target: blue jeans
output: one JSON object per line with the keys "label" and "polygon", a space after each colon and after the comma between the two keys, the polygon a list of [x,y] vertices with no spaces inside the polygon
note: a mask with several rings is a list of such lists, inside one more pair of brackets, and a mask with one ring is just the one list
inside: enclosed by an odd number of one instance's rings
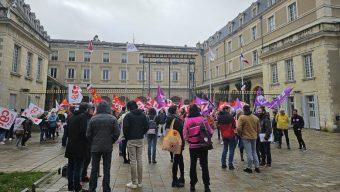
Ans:
{"label": "blue jeans", "polygon": [[92,166],[90,179],[89,188],[89,192],[95,192],[97,187],[97,184],[99,169],[101,157],[103,158],[103,171],[104,175],[102,184],[103,188],[103,192],[111,192],[110,183],[110,172],[111,164],[112,152],[92,152]]}
{"label": "blue jeans", "polygon": [[80,179],[81,174],[83,165],[84,164],[84,160],[82,159],[75,158],[71,159],[68,159],[67,175],[68,179],[68,188],[76,191],[80,191],[81,190]]}
{"label": "blue jeans", "polygon": [[0,127],[0,142],[1,142],[5,139],[6,131],[5,129],[1,129]]}
{"label": "blue jeans", "polygon": [[223,141],[224,145],[222,154],[221,161],[222,165],[226,165],[226,158],[228,151],[228,146],[229,148],[229,154],[228,163],[229,165],[233,165],[234,153],[236,145],[236,137],[231,137],[233,138],[223,139]]}
{"label": "blue jeans", "polygon": [[156,161],[156,152],[157,138],[157,134],[153,135],[147,135],[148,143],[148,159],[150,162],[152,158],[152,161]]}
{"label": "blue jeans", "polygon": [[40,135],[40,142],[43,142],[45,140],[44,137],[45,136],[46,138],[47,134],[47,129],[43,128],[40,128],[40,132],[41,130]]}
{"label": "blue jeans", "polygon": [[247,168],[251,169],[254,162],[255,165],[255,168],[259,168],[259,159],[257,155],[256,148],[256,139],[242,139],[246,153],[247,153]]}

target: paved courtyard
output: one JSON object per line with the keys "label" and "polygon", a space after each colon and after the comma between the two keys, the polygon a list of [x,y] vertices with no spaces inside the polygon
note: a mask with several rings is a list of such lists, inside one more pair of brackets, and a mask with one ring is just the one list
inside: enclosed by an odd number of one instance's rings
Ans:
{"label": "paved courtyard", "polygon": [[[246,174],[241,170],[245,167],[245,162],[241,162],[238,149],[236,150],[235,159],[235,165],[236,169],[232,171],[221,169],[220,157],[222,148],[217,139],[217,134],[214,135],[214,145],[215,149],[209,152],[209,166],[211,181],[211,187],[212,191],[278,191],[340,191],[340,133],[330,133],[304,129],[304,136],[308,150],[303,152],[297,149],[298,147],[295,136],[291,130],[289,133],[292,149],[288,151],[285,146],[281,149],[277,149],[272,144],[272,156],[273,160],[272,167],[262,167],[261,173]],[[185,175],[186,183],[185,188],[177,189],[171,187],[171,165],[169,153],[161,150],[159,146],[157,153],[157,159],[158,163],[149,165],[147,161],[146,145],[145,144],[143,162],[144,166],[143,183],[143,188],[132,190],[126,188],[125,185],[129,180],[129,166],[122,163],[122,158],[118,156],[118,149],[115,145],[112,159],[111,180],[112,191],[189,191],[189,157],[187,147],[184,152],[185,166]],[[34,134],[32,139],[28,143],[28,147],[21,149],[15,149],[14,144],[0,145],[0,172],[23,171],[35,170],[46,171],[54,171],[67,162],[63,156],[64,150],[60,144],[60,137],[57,141],[41,145],[38,143],[38,134]],[[59,175],[55,174],[43,185],[37,190],[42,191],[67,191],[67,181]],[[199,182],[196,187],[198,191],[203,191],[203,186],[200,174],[200,169],[198,166]],[[98,186],[101,187],[101,181],[102,177],[100,177]],[[100,187],[97,191],[101,191]]]}

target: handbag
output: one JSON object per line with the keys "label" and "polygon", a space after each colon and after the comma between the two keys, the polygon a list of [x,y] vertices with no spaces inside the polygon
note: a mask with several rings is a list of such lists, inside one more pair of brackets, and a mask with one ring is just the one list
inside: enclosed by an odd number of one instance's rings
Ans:
{"label": "handbag", "polygon": [[175,118],[174,118],[171,123],[170,128],[167,133],[163,140],[162,145],[162,150],[166,150],[167,151],[172,152],[175,154],[181,154],[182,142],[182,140],[180,134],[177,130],[173,129],[174,121],[175,123]]}
{"label": "handbag", "polygon": [[212,150],[213,148],[213,144],[211,140],[211,137],[205,124],[204,121],[203,116],[202,118],[202,122],[200,126],[200,132],[201,140],[200,144],[202,149],[207,150]]}

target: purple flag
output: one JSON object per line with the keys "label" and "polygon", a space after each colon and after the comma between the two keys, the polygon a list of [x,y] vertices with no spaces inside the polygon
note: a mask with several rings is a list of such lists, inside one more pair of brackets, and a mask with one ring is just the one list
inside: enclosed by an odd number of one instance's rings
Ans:
{"label": "purple flag", "polygon": [[258,106],[264,106],[271,109],[276,107],[282,103],[288,98],[290,94],[293,89],[293,88],[288,87],[284,89],[284,91],[271,102],[269,102],[262,94],[261,96],[261,92],[260,88],[257,92],[256,100],[255,101],[255,105]]}
{"label": "purple flag", "polygon": [[158,106],[157,108],[159,109],[166,106],[166,98],[164,93],[159,84],[158,86],[156,100],[157,100]]}
{"label": "purple flag", "polygon": [[237,109],[242,109],[242,105],[238,97],[236,100],[236,105],[234,107],[235,112]]}
{"label": "purple flag", "polygon": [[209,102],[207,100],[200,98],[196,96],[196,104],[199,105],[207,104]]}

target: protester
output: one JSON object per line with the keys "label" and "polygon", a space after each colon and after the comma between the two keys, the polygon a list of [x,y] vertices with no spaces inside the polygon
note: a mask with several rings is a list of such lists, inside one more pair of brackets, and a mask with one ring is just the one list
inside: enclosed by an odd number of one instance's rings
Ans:
{"label": "protester", "polygon": [[269,167],[270,167],[272,162],[271,155],[271,151],[270,146],[271,142],[269,141],[268,141],[271,135],[272,131],[270,119],[269,115],[266,111],[264,106],[263,108],[263,106],[258,109],[257,114],[259,115],[260,121],[260,133],[265,134],[263,142],[260,142],[261,163],[260,165],[263,166],[265,165]]}
{"label": "protester", "polygon": [[125,113],[126,107],[123,107],[122,112],[123,110],[124,114],[123,112],[118,120],[118,123],[121,130],[121,145],[120,143],[121,147],[121,151],[124,162],[124,164],[128,164],[130,163],[130,159],[128,154],[127,153],[127,140],[124,138],[123,133],[123,121],[125,117],[129,112],[129,111],[128,109]]}
{"label": "protester", "polygon": [[274,143],[280,144],[279,143],[280,133],[278,132],[277,125],[276,117],[277,115],[277,111],[275,110],[273,110],[273,116],[272,123],[272,127],[274,139]]}
{"label": "protester", "polygon": [[27,117],[23,124],[24,128],[24,134],[22,138],[21,143],[22,146],[26,146],[26,142],[30,139],[28,138],[31,138],[32,125],[33,125],[32,121],[29,119]]}
{"label": "protester", "polygon": [[[89,165],[91,161],[91,145],[90,140],[85,147],[86,147],[86,155],[84,161],[84,165],[82,169],[81,181],[84,182],[89,182],[89,177],[87,175],[87,170]],[[85,113],[81,114],[82,115],[82,119],[86,119],[87,120],[86,125],[84,121],[83,127],[84,126],[86,126],[87,129],[88,125],[88,124],[92,116],[93,116],[94,110],[95,109],[93,105],[91,104],[90,103]]]}
{"label": "protester", "polygon": [[39,125],[40,131],[40,141],[41,145],[44,141],[46,141],[48,127],[47,116],[47,114],[49,113],[45,112],[38,118],[42,120],[41,121]]}
{"label": "protester", "polygon": [[166,114],[165,109],[162,108],[159,112],[158,114],[159,122],[159,136],[165,136],[166,132],[165,130],[166,116],[167,118]]}
{"label": "protester", "polygon": [[[174,154],[174,159],[172,167],[172,172],[173,178],[172,183],[172,187],[184,187],[185,182],[184,175],[184,164],[183,155],[182,153],[184,149],[185,142],[183,136],[183,122],[181,118],[176,114],[177,109],[177,105],[173,105],[169,107],[168,112],[169,113],[168,117],[166,121],[166,128],[170,128],[173,121],[174,121],[173,128],[173,129],[178,131],[180,134],[182,142],[182,147],[179,154]],[[177,177],[178,167],[180,171],[180,176],[179,178]]]}
{"label": "protester", "polygon": [[210,127],[208,123],[200,113],[200,109],[198,108],[196,104],[191,104],[189,110],[188,116],[184,124],[184,128],[183,133],[184,139],[189,142],[190,162],[190,191],[195,191],[195,186],[198,181],[197,176],[196,167],[198,158],[200,159],[200,163],[202,170],[202,175],[203,181],[205,188],[205,192],[210,192],[210,180],[208,164],[208,149],[203,149],[200,142],[204,139],[200,137],[200,125],[204,124],[208,131],[211,136],[213,135],[213,131],[211,127]]}
{"label": "protester", "polygon": [[56,114],[56,111],[53,109],[52,108],[50,116],[48,118],[49,129],[50,137],[51,135],[53,140],[55,139],[55,135],[56,131],[58,118]]}
{"label": "protester", "polygon": [[69,112],[67,113],[66,124],[64,126],[64,131],[62,139],[62,146],[65,147],[66,147],[67,142],[68,138],[68,129],[70,121],[70,120],[73,116],[75,112],[75,108],[73,106],[69,108]]}
{"label": "protester", "polygon": [[256,153],[256,141],[258,136],[260,132],[260,123],[258,118],[254,115],[252,113],[248,104],[243,107],[244,114],[239,117],[237,124],[237,132],[238,134],[242,139],[247,156],[247,165],[246,169],[243,170],[248,173],[252,173],[252,168],[253,162],[255,165],[255,171],[259,173],[260,171],[259,166],[259,162],[258,157]]}
{"label": "protester", "polygon": [[88,119],[84,114],[89,107],[88,103],[80,103],[78,111],[75,111],[73,116],[69,119],[68,130],[68,139],[66,147],[65,156],[68,160],[67,176],[68,178],[68,191],[79,191],[83,188],[80,184],[82,166],[84,165],[84,160],[86,156],[86,146],[88,145],[88,141],[86,137],[86,131],[87,127],[86,126]]}
{"label": "protester", "polygon": [[5,142],[6,130],[2,128],[0,128],[0,144],[3,144],[1,145],[5,144]]}
{"label": "protester", "polygon": [[110,183],[110,174],[111,162],[113,146],[114,142],[119,138],[120,131],[118,125],[117,119],[111,114],[111,110],[109,104],[105,101],[103,101],[98,104],[97,108],[97,112],[95,116],[89,121],[87,130],[86,135],[91,144],[92,166],[89,187],[89,192],[95,192],[97,187],[97,183],[99,168],[101,158],[103,158],[103,165],[104,175],[102,184],[104,192],[111,192]]}
{"label": "protester", "polygon": [[294,109],[293,112],[293,117],[291,119],[291,123],[293,127],[294,131],[294,135],[295,134],[299,144],[299,149],[301,149],[306,150],[306,146],[304,141],[302,137],[302,129],[304,126],[304,120],[302,116],[298,115],[298,113],[297,109]]}
{"label": "protester", "polygon": [[[130,157],[131,177],[131,181],[125,186],[132,188],[142,187],[142,175],[143,171],[142,162],[143,142],[143,138],[146,133],[148,129],[148,121],[146,116],[138,107],[135,101],[129,101],[127,104],[127,108],[130,112],[125,117],[123,121],[123,131],[124,137],[127,141],[127,146]],[[137,174],[138,176],[138,184],[137,181]]]}
{"label": "protester", "polygon": [[[236,132],[236,144],[237,144],[239,148],[241,161],[244,161],[244,147],[243,142],[241,138],[237,133],[237,129]],[[244,114],[243,113],[242,109],[237,109],[235,113],[236,123],[237,125],[237,122],[240,116]]]}
{"label": "protester", "polygon": [[158,124],[156,121],[156,117],[157,113],[155,109],[154,108],[150,108],[148,112],[148,123],[149,128],[147,132],[148,148],[148,158],[149,164],[151,164],[151,160],[153,164],[157,163],[156,158],[156,151],[158,132]]}
{"label": "protester", "polygon": [[282,138],[284,134],[285,136],[287,147],[287,149],[290,149],[289,139],[288,132],[288,127],[289,119],[287,115],[286,115],[284,110],[282,109],[278,115],[276,117],[277,124],[277,128],[279,133],[279,144],[278,148],[281,149],[282,142]]}
{"label": "protester", "polygon": [[222,153],[221,160],[222,168],[225,169],[227,168],[226,162],[226,158],[229,148],[229,155],[228,162],[229,170],[233,170],[235,169],[233,165],[234,153],[236,145],[236,141],[235,134],[234,129],[235,131],[236,126],[234,118],[230,115],[230,106],[225,106],[222,111],[219,112],[218,119],[218,126],[221,131],[221,133],[224,145]]}
{"label": "protester", "polygon": [[187,115],[185,108],[183,108],[185,107],[181,108],[180,112],[180,116],[183,121],[184,121]]}
{"label": "protester", "polygon": [[[14,133],[14,127],[15,123],[13,123],[7,133],[6,138],[7,139],[10,141],[12,141]],[[18,112],[16,118],[20,118],[21,114],[21,111],[19,114]],[[17,110],[15,109],[12,110],[15,112],[17,112]]]}

